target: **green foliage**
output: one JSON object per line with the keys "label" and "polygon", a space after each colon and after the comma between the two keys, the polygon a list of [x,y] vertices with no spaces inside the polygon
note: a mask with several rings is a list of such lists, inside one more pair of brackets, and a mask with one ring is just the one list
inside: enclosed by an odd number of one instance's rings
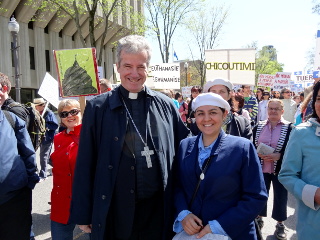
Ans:
{"label": "green foliage", "polygon": [[187,73],[183,65],[183,63],[181,63],[181,69],[180,86],[182,87],[186,86],[186,77],[187,79],[187,86],[190,86],[201,85],[201,77],[199,74],[198,70],[201,63],[200,59],[195,61],[188,61],[189,65],[187,71]]}
{"label": "green foliage", "polygon": [[274,74],[278,72],[283,72],[283,70],[284,64],[277,61],[276,49],[274,47],[270,48],[269,46],[264,46],[262,49],[257,52],[256,57],[256,61],[255,80],[256,84],[258,79],[259,74]]}
{"label": "green foliage", "polygon": [[[141,13],[136,13],[130,5],[130,1],[122,0],[27,0],[27,4],[31,5],[37,8],[34,20],[40,21],[45,18],[45,15],[50,12],[54,13],[58,16],[58,20],[62,18],[68,18],[74,21],[83,47],[97,47],[101,50],[97,53],[98,65],[102,64],[101,63],[105,40],[109,31],[114,30],[120,37],[132,33],[141,34],[144,30],[144,19]],[[80,21],[83,17],[87,17],[89,26],[89,41],[85,41],[86,37],[82,32],[82,22]],[[130,27],[129,31],[125,26],[120,26],[117,20],[118,19],[129,22]],[[105,29],[102,34],[97,40],[95,34],[95,30],[102,27]],[[98,46],[98,41],[101,37],[100,45]]]}
{"label": "green foliage", "polygon": [[[0,8],[0,13],[3,13],[7,11],[8,10],[1,7]],[[2,2],[1,0],[0,3],[0,7],[2,3]]]}

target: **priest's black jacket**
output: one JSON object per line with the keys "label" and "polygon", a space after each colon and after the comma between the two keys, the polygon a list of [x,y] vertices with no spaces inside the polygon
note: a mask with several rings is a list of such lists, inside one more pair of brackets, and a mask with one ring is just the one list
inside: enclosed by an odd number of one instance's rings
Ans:
{"label": "priest's black jacket", "polygon": [[[82,129],[80,136],[79,149],[74,176],[71,207],[71,213],[69,222],[84,225],[92,224],[92,240],[103,240],[107,216],[112,199],[112,195],[116,179],[128,121],[126,115],[126,111],[122,103],[120,93],[119,87],[111,91],[96,97],[88,102],[84,112]],[[180,141],[188,136],[189,131],[183,123],[178,112],[171,99],[161,93],[149,89],[145,87],[146,95],[150,103],[148,111],[149,116],[147,126],[152,135],[152,139],[154,148],[160,163],[162,174],[164,197],[164,223],[163,240],[172,239],[173,209],[173,192],[172,169],[175,164],[176,153],[178,149]]]}

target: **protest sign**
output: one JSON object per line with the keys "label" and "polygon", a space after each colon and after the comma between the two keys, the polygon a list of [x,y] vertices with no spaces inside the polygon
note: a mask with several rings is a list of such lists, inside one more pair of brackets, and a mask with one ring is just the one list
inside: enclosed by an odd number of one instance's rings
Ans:
{"label": "protest sign", "polygon": [[83,48],[81,49],[58,50],[54,50],[54,56],[56,63],[61,94],[62,97],[78,96],[82,96],[99,94],[99,82],[97,66],[96,59],[96,50],[93,48]]}
{"label": "protest sign", "polygon": [[59,92],[58,81],[55,79],[47,72],[41,84],[39,89],[38,94],[49,102],[56,108],[58,108],[59,102]]}
{"label": "protest sign", "polygon": [[191,95],[191,90],[193,86],[189,86],[185,87],[180,88],[182,89],[182,93],[183,97],[190,97]]}
{"label": "protest sign", "polygon": [[179,63],[160,63],[162,64],[157,64],[150,66],[151,73],[150,73],[153,79],[154,88],[157,89],[180,89],[180,68]]}
{"label": "protest sign", "polygon": [[255,58],[256,50],[252,48],[248,48],[246,49],[234,49],[212,50],[205,50],[206,64],[205,62],[206,70],[206,80],[212,80],[218,78],[224,78],[230,80],[233,84],[248,85],[255,86]]}
{"label": "protest sign", "polygon": [[258,84],[257,85],[259,86],[263,86],[272,88],[274,83],[275,75],[267,74],[259,74],[258,80]]}
{"label": "protest sign", "polygon": [[291,72],[277,72],[275,76],[273,90],[276,91],[281,91],[281,89],[285,88],[289,88],[290,86],[289,82],[291,78]]}
{"label": "protest sign", "polygon": [[298,83],[307,82],[312,82],[314,81],[313,76],[312,74],[308,74],[306,75],[297,75],[293,76],[295,77],[294,81]]}

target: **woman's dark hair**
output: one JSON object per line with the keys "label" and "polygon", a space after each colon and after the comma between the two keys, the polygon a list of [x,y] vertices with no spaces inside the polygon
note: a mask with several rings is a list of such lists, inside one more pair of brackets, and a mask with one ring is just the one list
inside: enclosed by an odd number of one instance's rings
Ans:
{"label": "woman's dark hair", "polygon": [[234,97],[234,99],[238,102],[239,102],[238,108],[240,109],[243,108],[244,104],[244,98],[241,94],[237,93],[236,93]]}
{"label": "woman's dark hair", "polygon": [[264,90],[263,88],[257,88],[257,91],[261,91],[261,98],[263,96]]}
{"label": "woman's dark hair", "polygon": [[270,93],[268,91],[264,91],[262,95],[262,98],[264,96],[268,96],[268,101],[270,98]]}
{"label": "woman's dark hair", "polygon": [[199,95],[202,91],[202,87],[200,86],[194,86],[191,88],[191,92],[190,101],[188,105],[188,109],[187,118],[195,117],[194,116],[194,112],[192,110],[192,103],[194,98],[192,96],[192,92],[199,92]]}
{"label": "woman's dark hair", "polygon": [[179,100],[177,99],[183,95],[179,92],[176,92],[175,94],[175,98],[174,96],[175,100]]}
{"label": "woman's dark hair", "polygon": [[313,91],[312,106],[312,108],[313,112],[311,117],[316,118],[319,123],[320,123],[320,116],[317,115],[315,108],[315,103],[317,99],[318,94],[320,89],[320,81],[318,81],[314,86]]}
{"label": "woman's dark hair", "polygon": [[[199,92],[199,94],[202,93],[202,87],[200,86],[193,86],[191,89],[191,93],[193,92]],[[193,100],[192,95],[192,93],[191,96],[191,100]]]}

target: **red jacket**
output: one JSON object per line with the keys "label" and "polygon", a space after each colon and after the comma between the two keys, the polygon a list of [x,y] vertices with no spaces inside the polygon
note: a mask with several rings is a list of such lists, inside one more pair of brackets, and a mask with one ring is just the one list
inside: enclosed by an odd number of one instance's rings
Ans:
{"label": "red jacket", "polygon": [[53,188],[51,194],[51,220],[64,224],[68,223],[70,208],[72,189],[73,178],[76,160],[78,149],[79,138],[81,127],[81,125],[77,125],[72,132],[66,133],[66,130],[58,134],[54,138],[54,151],[51,155],[51,158],[53,166],[52,172],[53,174]]}

